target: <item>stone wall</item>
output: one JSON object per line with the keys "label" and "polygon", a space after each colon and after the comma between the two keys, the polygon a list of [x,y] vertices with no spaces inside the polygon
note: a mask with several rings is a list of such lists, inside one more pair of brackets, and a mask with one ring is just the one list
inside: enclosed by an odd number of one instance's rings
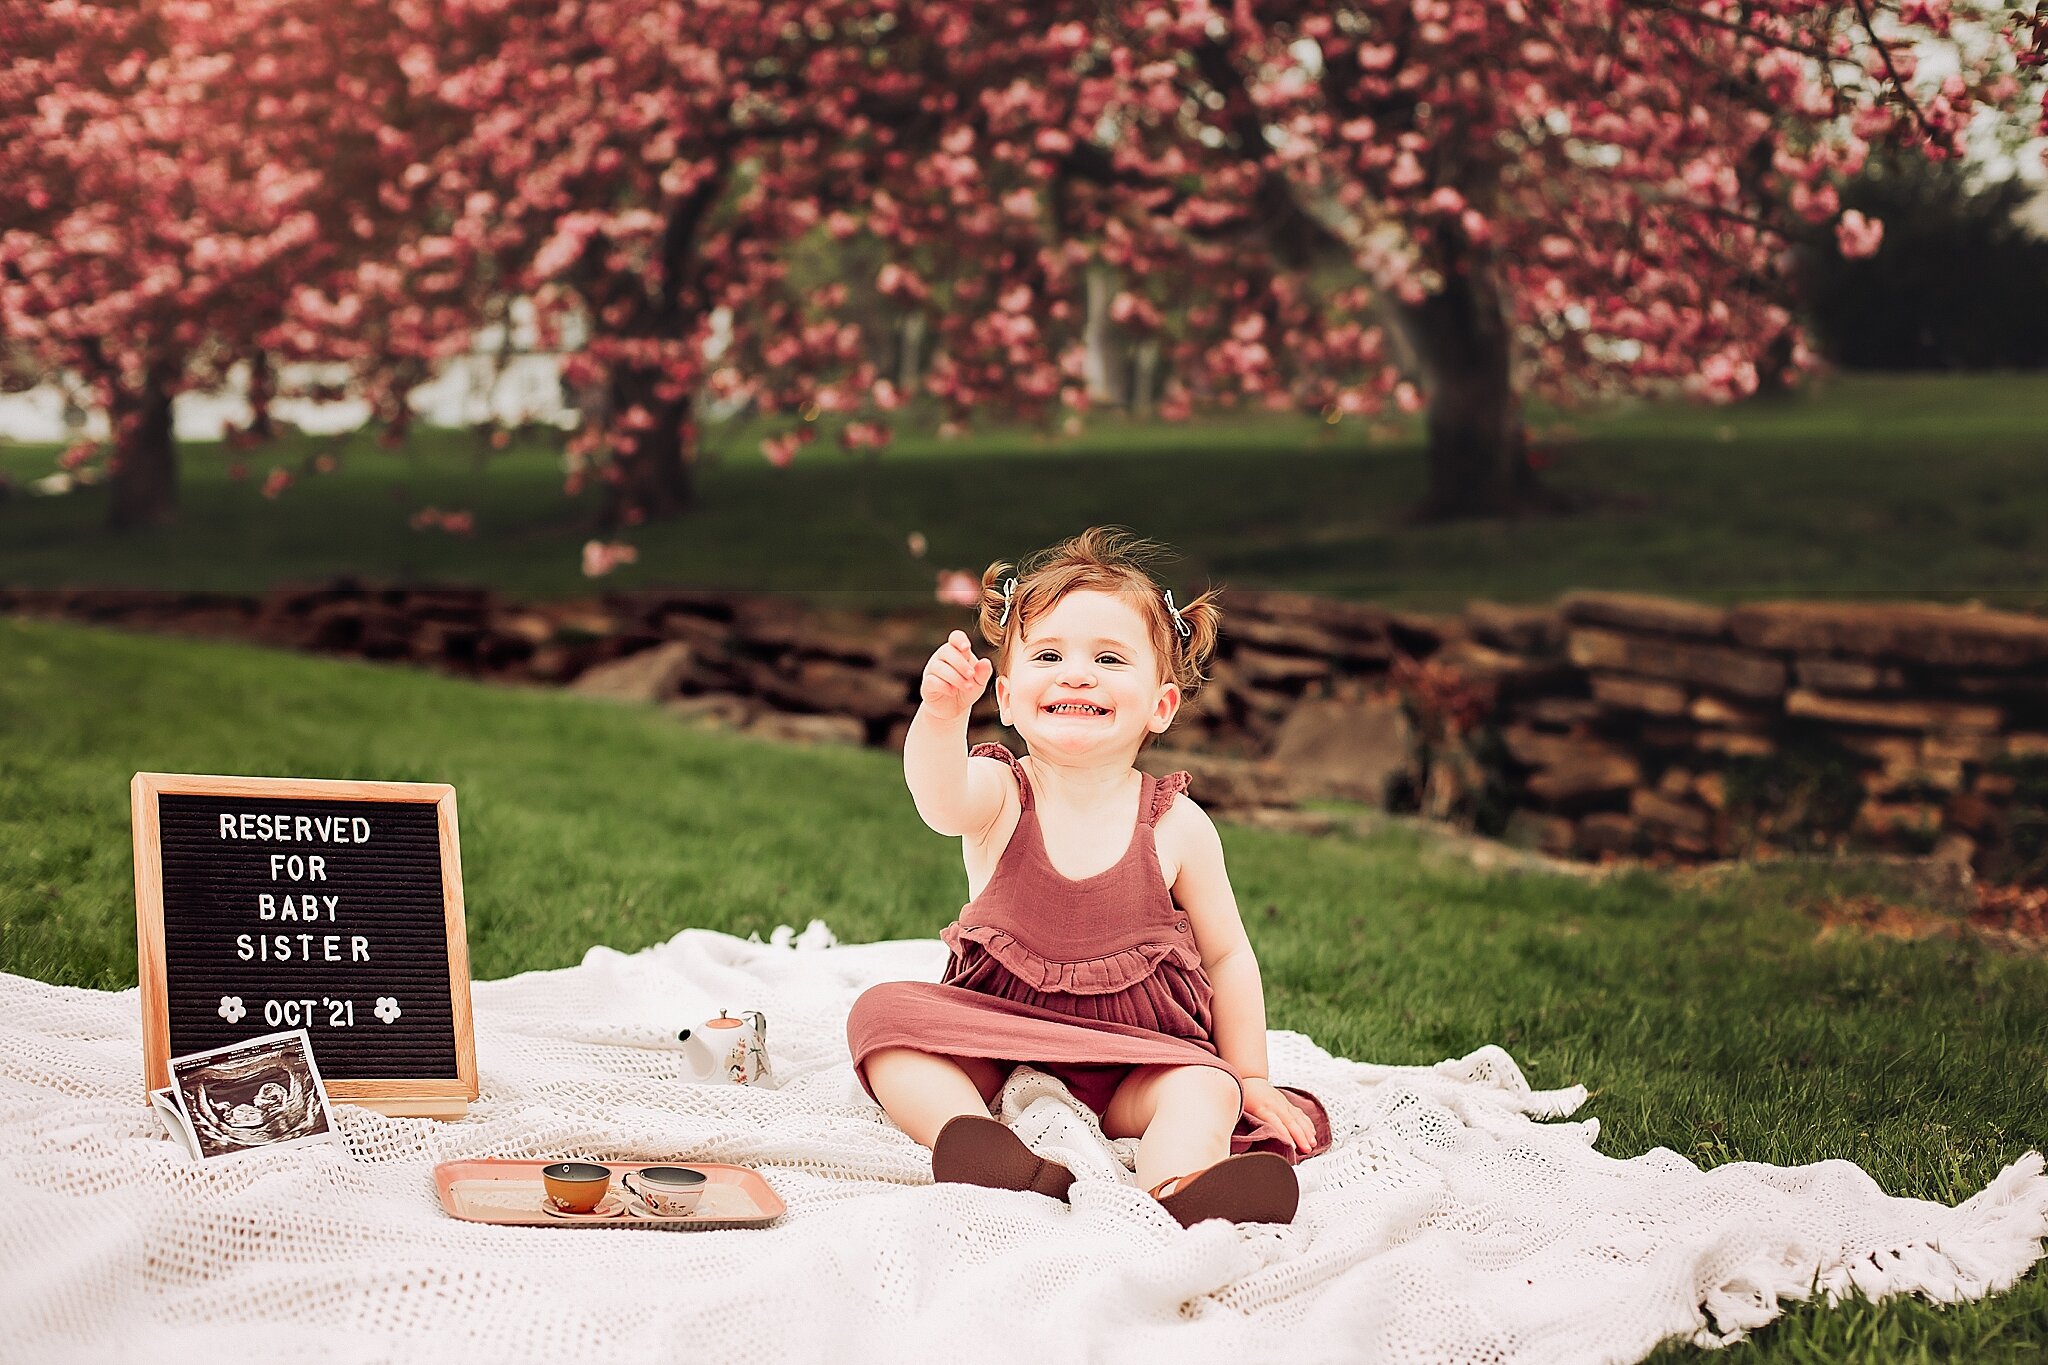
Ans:
{"label": "stone wall", "polygon": [[2031,766],[2048,769],[2048,619],[2014,613],[1918,604],[1757,603],[1724,610],[1659,598],[1591,593],[1568,596],[1542,618],[1540,636],[1494,641],[1525,667],[1561,659],[1569,670],[1502,695],[1493,723],[1518,785],[1515,822],[1529,840],[1552,851],[1592,855],[1657,848],[1693,858],[1845,841],[1941,855],[1998,874],[2028,859],[2007,818]]}
{"label": "stone wall", "polygon": [[[1789,847],[1858,845],[1938,854],[1994,875],[2043,875],[2030,861],[2039,784],[2048,780],[2048,620],[2028,615],[1916,604],[1761,603],[1728,609],[1627,594],[1576,593],[1547,608],[1475,603],[1459,616],[1428,616],[1297,594],[1230,590],[1212,678],[1142,765],[1194,768],[1206,805],[1241,812],[1336,796],[1462,821],[1561,856],[1699,859]],[[382,587],[343,581],[263,595],[0,589],[0,610],[220,635],[655,702],[755,734],[902,747],[925,659],[966,613],[940,606],[882,617],[810,609],[785,598],[706,591],[650,591],[524,604],[479,589]],[[971,716],[971,738],[1003,738],[990,689]]]}

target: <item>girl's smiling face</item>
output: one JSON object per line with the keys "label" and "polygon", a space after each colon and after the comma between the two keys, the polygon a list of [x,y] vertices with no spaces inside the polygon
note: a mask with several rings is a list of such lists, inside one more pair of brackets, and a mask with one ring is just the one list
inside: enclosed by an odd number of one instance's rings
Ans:
{"label": "girl's smiling face", "polygon": [[1044,749],[1075,756],[1129,749],[1134,756],[1147,732],[1164,733],[1181,702],[1177,685],[1162,680],[1162,671],[1142,613],[1116,595],[1092,590],[1074,590],[1026,626],[1021,642],[1012,646],[1007,670],[996,677],[996,696],[1003,721],[1017,730],[1033,753]]}

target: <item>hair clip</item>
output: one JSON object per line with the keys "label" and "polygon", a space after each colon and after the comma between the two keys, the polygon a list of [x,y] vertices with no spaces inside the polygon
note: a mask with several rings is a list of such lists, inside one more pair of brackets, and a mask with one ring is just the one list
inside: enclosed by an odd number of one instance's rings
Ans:
{"label": "hair clip", "polygon": [[1012,596],[1017,580],[1013,577],[1005,579],[1002,588],[1003,608],[996,625],[1000,630],[1006,623],[1012,606]]}
{"label": "hair clip", "polygon": [[1182,617],[1179,609],[1175,607],[1170,589],[1164,590],[1165,603],[1179,634],[1184,638],[1191,637],[1192,632],[1191,628]]}

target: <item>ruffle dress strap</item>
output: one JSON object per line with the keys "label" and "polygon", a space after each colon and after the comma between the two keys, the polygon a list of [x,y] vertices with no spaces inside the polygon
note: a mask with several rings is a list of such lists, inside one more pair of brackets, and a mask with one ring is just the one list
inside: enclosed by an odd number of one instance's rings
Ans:
{"label": "ruffle dress strap", "polygon": [[987,757],[997,759],[1010,766],[1018,784],[1021,806],[1028,808],[1032,803],[1031,787],[1018,759],[1002,744],[990,742],[973,745],[969,751],[969,757]]}
{"label": "ruffle dress strap", "polygon": [[1154,785],[1151,809],[1146,813],[1145,824],[1155,825],[1157,820],[1172,804],[1175,797],[1188,790],[1191,782],[1191,775],[1188,771],[1180,770],[1158,778]]}

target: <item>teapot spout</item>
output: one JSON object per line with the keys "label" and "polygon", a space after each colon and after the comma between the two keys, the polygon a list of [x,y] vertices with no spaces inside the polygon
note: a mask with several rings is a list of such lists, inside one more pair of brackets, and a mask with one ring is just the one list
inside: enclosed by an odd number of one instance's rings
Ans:
{"label": "teapot spout", "polygon": [[697,1078],[702,1079],[712,1074],[718,1066],[717,1055],[709,1042],[694,1029],[684,1028],[677,1033],[687,1071]]}

